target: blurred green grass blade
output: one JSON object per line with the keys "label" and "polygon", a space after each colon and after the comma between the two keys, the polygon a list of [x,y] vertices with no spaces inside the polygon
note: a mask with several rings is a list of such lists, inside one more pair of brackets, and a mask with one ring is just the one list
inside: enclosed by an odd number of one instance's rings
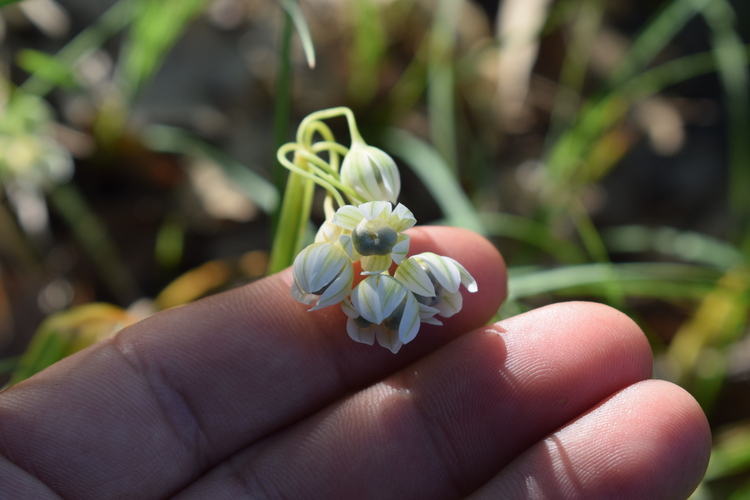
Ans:
{"label": "blurred green grass blade", "polygon": [[35,335],[12,374],[9,385],[14,385],[32,376],[47,367],[62,359],[68,355],[68,347],[64,338],[55,331],[48,331],[40,330]]}
{"label": "blurred green grass blade", "polygon": [[181,154],[189,156],[206,158],[217,164],[234,183],[236,187],[255,203],[267,214],[273,214],[279,204],[279,194],[273,184],[247,167],[221,151],[211,146],[192,134],[175,127],[152,125],[143,132],[143,140],[145,145],[153,150],[163,152]]}
{"label": "blurred green grass blade", "polygon": [[561,262],[568,263],[581,263],[585,261],[583,253],[577,246],[569,241],[560,238],[551,233],[550,226],[533,220],[511,214],[497,213],[481,213],[480,218],[488,236],[512,238],[543,250]]}
{"label": "blurred green grass blade", "polygon": [[604,2],[600,0],[585,0],[579,3],[572,31],[572,39],[566,48],[559,80],[560,85],[555,96],[550,122],[550,131],[547,140],[553,140],[561,134],[562,130],[570,126],[577,112],[590,58],[593,52],[597,35],[601,26],[604,10]]}
{"label": "blurred green grass blade", "polygon": [[724,362],[715,362],[710,357],[715,350],[728,346],[743,332],[750,302],[750,271],[743,265],[739,265],[726,272],[718,281],[716,286],[703,299],[689,320],[683,323],[673,337],[666,353],[675,373],[675,379],[695,390],[693,394],[706,411],[714,400],[720,387],[714,381],[717,371],[723,378]]}
{"label": "blurred green grass blade", "polygon": [[467,196],[462,190],[450,168],[441,155],[430,145],[406,131],[398,129],[391,129],[385,136],[385,149],[404,160],[407,165],[411,168],[430,192],[440,207],[449,224],[469,229],[482,234],[486,234],[486,230],[478,213]]}
{"label": "blurred green grass blade", "polygon": [[[278,193],[283,192],[288,175],[288,171],[277,159],[277,152],[282,145],[287,142],[290,132],[291,100],[291,77],[292,73],[291,50],[291,42],[293,31],[293,21],[288,12],[285,17],[281,38],[279,57],[279,69],[277,77],[274,107],[274,141],[271,153],[271,166],[273,164],[272,179]],[[278,221],[279,213],[274,213],[272,224],[272,231],[275,231]]]}
{"label": "blurred green grass blade", "polygon": [[311,35],[307,22],[296,0],[280,0],[281,5],[291,18],[298,33],[308,65],[311,69],[315,67],[316,63],[316,57]]}
{"label": "blurred green grass blade", "polygon": [[656,15],[649,21],[636,37],[626,56],[610,79],[609,84],[614,87],[641,71],[651,61],[655,58],[658,54],[695,15],[699,13],[713,1],[711,0],[674,0],[669,3]]}
{"label": "blurred green grass blade", "polygon": [[669,227],[651,227],[639,225],[628,225],[604,229],[601,234],[605,243],[610,252],[638,253],[645,252],[656,252],[669,257],[673,257],[686,261],[712,266],[726,270],[744,261],[744,256],[736,247],[723,241],[700,233],[689,231],[682,231]]}
{"label": "blurred green grass blade", "polygon": [[750,422],[746,421],[717,431],[714,436],[714,444],[705,480],[710,481],[750,470]]}
{"label": "blurred green grass blade", "polygon": [[0,360],[0,374],[6,374],[11,373],[17,368],[19,360],[19,356],[14,356],[12,357],[4,358]]}
{"label": "blurred green grass blade", "polygon": [[[132,6],[133,0],[120,0],[111,7],[94,22],[88,26],[58,52],[54,57],[60,64],[69,68],[77,67],[78,63],[104,44],[106,40],[126,27],[132,21]],[[42,75],[33,73],[19,88],[28,93],[43,96],[54,88],[54,84],[45,79]]]}
{"label": "blurred green grass blade", "polygon": [[746,481],[745,483],[738,487],[734,489],[731,493],[727,498],[727,500],[746,500],[750,499],[750,481]]}
{"label": "blurred green grass blade", "polygon": [[[708,268],[686,264],[660,263],[642,263],[608,264],[597,263],[578,265],[546,270],[526,270],[521,272],[511,269],[509,277],[509,300],[516,300],[543,294],[575,289],[580,292],[593,291],[598,295],[606,291],[606,285],[614,279],[626,292],[629,286],[634,290],[639,289],[645,292],[652,290],[654,295],[660,296],[669,291],[670,295],[680,293],[688,297],[704,294],[707,288],[714,285],[719,275],[716,271]],[[677,288],[671,286],[667,289],[664,284],[678,284]]]}
{"label": "blurred green grass blade", "polygon": [[133,0],[134,15],[123,57],[119,61],[119,71],[126,94],[132,98],[138,90],[153,74],[161,65],[168,52],[183,32],[190,21],[201,12],[208,2],[204,0]]}
{"label": "blurred green grass blade", "polygon": [[561,123],[552,128],[550,149],[553,153],[549,155],[548,167],[556,178],[564,180],[571,177],[576,167],[584,162],[584,154],[595,138],[603,136],[616,121],[626,113],[629,106],[629,100],[622,94],[620,86],[639,72],[661,51],[688,22],[705,8],[711,0],[672,0],[660,13],[655,16],[637,36],[626,56],[608,82],[612,92],[578,115],[577,123],[566,133],[556,133],[562,130]]}
{"label": "blurred green grass blade", "polygon": [[[615,90],[592,100],[584,106],[575,127],[572,128],[556,141],[546,156],[547,167],[553,172],[567,173],[577,164],[583,161],[597,140],[609,131],[617,123],[624,118],[630,108],[631,103],[652,95],[671,85],[685,81],[695,77],[710,73],[716,70],[716,62],[711,52],[703,52],[672,60],[644,72],[625,82]],[[746,56],[750,47],[745,45],[744,49]]]}
{"label": "blurred green grass blade", "polygon": [[155,259],[160,268],[170,270],[176,268],[182,260],[185,248],[185,225],[179,214],[173,213],[166,217],[158,231],[156,238],[156,242],[154,252]]}
{"label": "blurred green grass blade", "polygon": [[451,172],[457,172],[458,165],[455,124],[456,120],[455,97],[454,93],[455,79],[453,64],[453,58],[457,26],[464,0],[438,0],[430,35],[430,45],[428,71],[427,99],[428,103],[428,115],[432,142]]}
{"label": "blurred green grass blade", "polygon": [[83,195],[74,184],[68,183],[55,186],[47,190],[47,196],[57,213],[64,219],[83,248],[89,256],[96,267],[101,277],[121,303],[131,303],[139,294],[135,280],[122,259],[118,247],[110,238],[105,225],[94,210],[89,206]]}
{"label": "blurred green grass blade", "polygon": [[374,97],[378,90],[380,81],[380,70],[387,46],[386,36],[378,5],[372,0],[360,0],[349,3],[349,8],[353,10],[353,16],[355,25],[353,31],[354,40],[349,55],[350,65],[348,85],[348,93],[355,102],[362,103],[368,102]]}
{"label": "blurred green grass blade", "polygon": [[57,58],[45,53],[30,49],[22,49],[17,56],[17,65],[27,72],[45,80],[53,86],[70,90],[79,86],[77,78],[71,66],[62,62]]}
{"label": "blurred green grass blade", "polygon": [[720,80],[725,91],[725,103],[729,126],[728,141],[730,178],[729,187],[729,197],[730,205],[741,224],[741,229],[746,236],[743,242],[743,250],[750,255],[750,236],[747,236],[747,230],[750,225],[750,170],[750,140],[750,76],[748,72],[748,56],[737,28],[737,16],[731,4],[725,0],[713,0],[703,12],[703,16],[707,23],[711,32],[711,42]]}
{"label": "blurred green grass blade", "polygon": [[16,3],[18,3],[22,0],[0,0],[0,8]]}
{"label": "blurred green grass blade", "polygon": [[58,361],[91,345],[96,342],[108,337],[116,331],[136,321],[134,317],[119,307],[103,303],[90,303],[56,313],[46,318],[34,334],[26,350],[18,359],[10,380],[9,385],[13,385],[32,376]]}

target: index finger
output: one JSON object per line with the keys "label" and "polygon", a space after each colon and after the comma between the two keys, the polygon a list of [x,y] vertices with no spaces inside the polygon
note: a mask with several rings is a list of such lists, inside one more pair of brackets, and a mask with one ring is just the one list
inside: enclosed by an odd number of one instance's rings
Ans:
{"label": "index finger", "polygon": [[119,488],[137,498],[157,498],[175,492],[214,464],[239,449],[319,409],[346,394],[391,373],[464,332],[487,323],[505,297],[505,267],[492,244],[472,232],[449,228],[422,228],[412,232],[412,249],[415,253],[427,250],[458,259],[477,280],[479,291],[466,300],[463,310],[440,327],[423,326],[419,336],[396,356],[384,349],[356,344],[345,333],[345,316],[336,306],[312,313],[289,296],[290,275],[288,270],[253,284],[151,317],[123,331],[117,337],[73,356],[0,396],[0,450],[18,466],[33,473],[61,495],[79,498],[103,498]]}

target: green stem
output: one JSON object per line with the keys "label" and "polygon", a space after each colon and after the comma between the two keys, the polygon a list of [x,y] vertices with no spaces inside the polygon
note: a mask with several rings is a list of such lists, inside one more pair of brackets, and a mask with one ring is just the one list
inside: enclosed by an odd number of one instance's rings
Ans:
{"label": "green stem", "polygon": [[312,191],[314,184],[311,180],[293,171],[289,174],[283,198],[277,230],[274,236],[270,258],[268,273],[271,274],[282,270],[291,265],[296,255],[301,250],[305,227],[310,214],[310,203],[304,203],[312,197],[307,194]]}
{"label": "green stem", "polygon": [[358,130],[353,112],[348,107],[337,107],[317,111],[312,113],[302,120],[298,128],[297,137],[297,142],[301,144],[307,144],[305,135],[312,122],[343,116],[346,118],[352,140],[352,143],[365,142]]}
{"label": "green stem", "polygon": [[[309,164],[308,154],[305,150],[295,149],[297,145],[291,143],[279,149],[278,159],[289,170],[319,185],[335,198],[341,207],[346,204],[341,196],[329,181],[330,176],[320,168]],[[290,150],[295,150],[295,158],[294,162],[289,161],[285,155]],[[313,173],[298,165],[299,158],[305,159],[305,166],[315,172]],[[313,155],[312,156],[317,160],[323,161]],[[330,179],[335,182],[335,179]]]}
{"label": "green stem", "polygon": [[[293,264],[294,258],[301,251],[310,214],[315,184],[322,186],[340,207],[346,205],[340,191],[355,199],[359,199],[358,195],[341,183],[338,177],[339,163],[339,154],[345,155],[348,149],[336,144],[331,129],[321,120],[342,116],[346,117],[353,143],[365,143],[357,128],[353,112],[347,107],[338,107],[314,112],[304,118],[297,129],[296,142],[283,145],[277,151],[277,161],[290,171],[283,198],[272,246],[269,267],[269,273],[277,272]],[[331,162],[327,163],[315,153],[328,151],[331,157]],[[323,137],[323,141],[313,144],[313,139],[316,133]],[[294,158],[291,162],[286,155],[294,151]]]}
{"label": "green stem", "polygon": [[[299,150],[296,152],[310,162],[310,167],[314,170],[314,174],[320,177],[336,190],[343,192],[352,199],[360,203],[364,203],[364,201],[356,191],[341,182],[336,172],[330,173],[332,167],[319,157],[305,150]],[[337,192],[328,191],[338,200],[340,198]]]}
{"label": "green stem", "polygon": [[287,13],[285,17],[280,53],[280,69],[276,85],[277,90],[276,94],[274,114],[274,161],[273,182],[279,192],[283,191],[287,176],[287,172],[280,163],[275,161],[275,153],[288,139],[290,120],[291,96],[291,40],[293,32],[293,22],[291,16]]}
{"label": "green stem", "polygon": [[331,141],[320,141],[313,144],[311,149],[313,153],[318,154],[322,152],[328,152],[330,156],[329,164],[333,171],[334,171],[338,174],[340,170],[340,160],[339,156],[344,156],[348,153],[349,149],[342,145]]}

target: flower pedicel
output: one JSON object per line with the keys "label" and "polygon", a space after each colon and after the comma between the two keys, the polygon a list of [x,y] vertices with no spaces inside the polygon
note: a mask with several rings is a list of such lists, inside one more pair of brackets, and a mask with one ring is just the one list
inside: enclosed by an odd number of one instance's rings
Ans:
{"label": "flower pedicel", "polygon": [[[280,153],[281,163],[294,172],[302,172],[328,191],[324,207],[327,218],[316,235],[315,242],[302,250],[294,260],[291,293],[294,298],[315,310],[339,304],[348,318],[346,328],[352,340],[372,345],[377,338],[379,344],[395,353],[405,344],[414,339],[422,323],[443,324],[435,316],[450,317],[462,308],[461,284],[471,293],[478,291],[476,282],[461,264],[451,258],[427,252],[406,258],[409,247],[409,236],[403,232],[417,223],[412,212],[402,204],[395,205],[400,191],[400,175],[392,158],[381,150],[367,145],[357,131],[352,112],[345,107],[317,112],[325,118],[344,114],[348,121],[353,142],[350,149],[331,141],[318,142],[300,154],[300,144],[290,144],[282,151],[296,150],[295,159],[302,156],[306,161],[293,163]],[[313,114],[300,125],[299,137],[308,137],[316,131],[329,130]],[[346,152],[339,172],[337,161],[327,161],[319,156],[310,161],[311,155],[327,149],[330,157]],[[354,262],[359,262],[365,278],[354,287]],[[392,276],[388,273],[393,263],[398,266]],[[333,210],[334,201],[339,205],[337,210]],[[344,204],[347,197],[351,204]]]}

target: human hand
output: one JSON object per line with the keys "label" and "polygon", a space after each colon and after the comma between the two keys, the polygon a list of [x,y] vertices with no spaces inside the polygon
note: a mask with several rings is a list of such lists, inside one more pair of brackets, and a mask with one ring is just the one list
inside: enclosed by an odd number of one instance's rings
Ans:
{"label": "human hand", "polygon": [[500,257],[490,243],[468,231],[435,227],[412,229],[412,252],[432,251],[458,259],[478,281],[479,292],[466,297],[463,310],[440,327],[423,326],[417,338],[395,355],[384,349],[353,343],[345,331],[345,315],[336,307],[310,312],[289,295],[289,270],[250,285],[152,316],[109,339],[66,359],[0,395],[0,498],[31,499],[179,498],[184,499],[295,498],[405,498],[602,499],[686,499],[706,469],[711,439],[704,415],[692,397],[672,383],[651,380],[651,352],[643,334],[626,316],[606,306],[584,303],[556,304],[485,327],[505,296],[505,271]]}

